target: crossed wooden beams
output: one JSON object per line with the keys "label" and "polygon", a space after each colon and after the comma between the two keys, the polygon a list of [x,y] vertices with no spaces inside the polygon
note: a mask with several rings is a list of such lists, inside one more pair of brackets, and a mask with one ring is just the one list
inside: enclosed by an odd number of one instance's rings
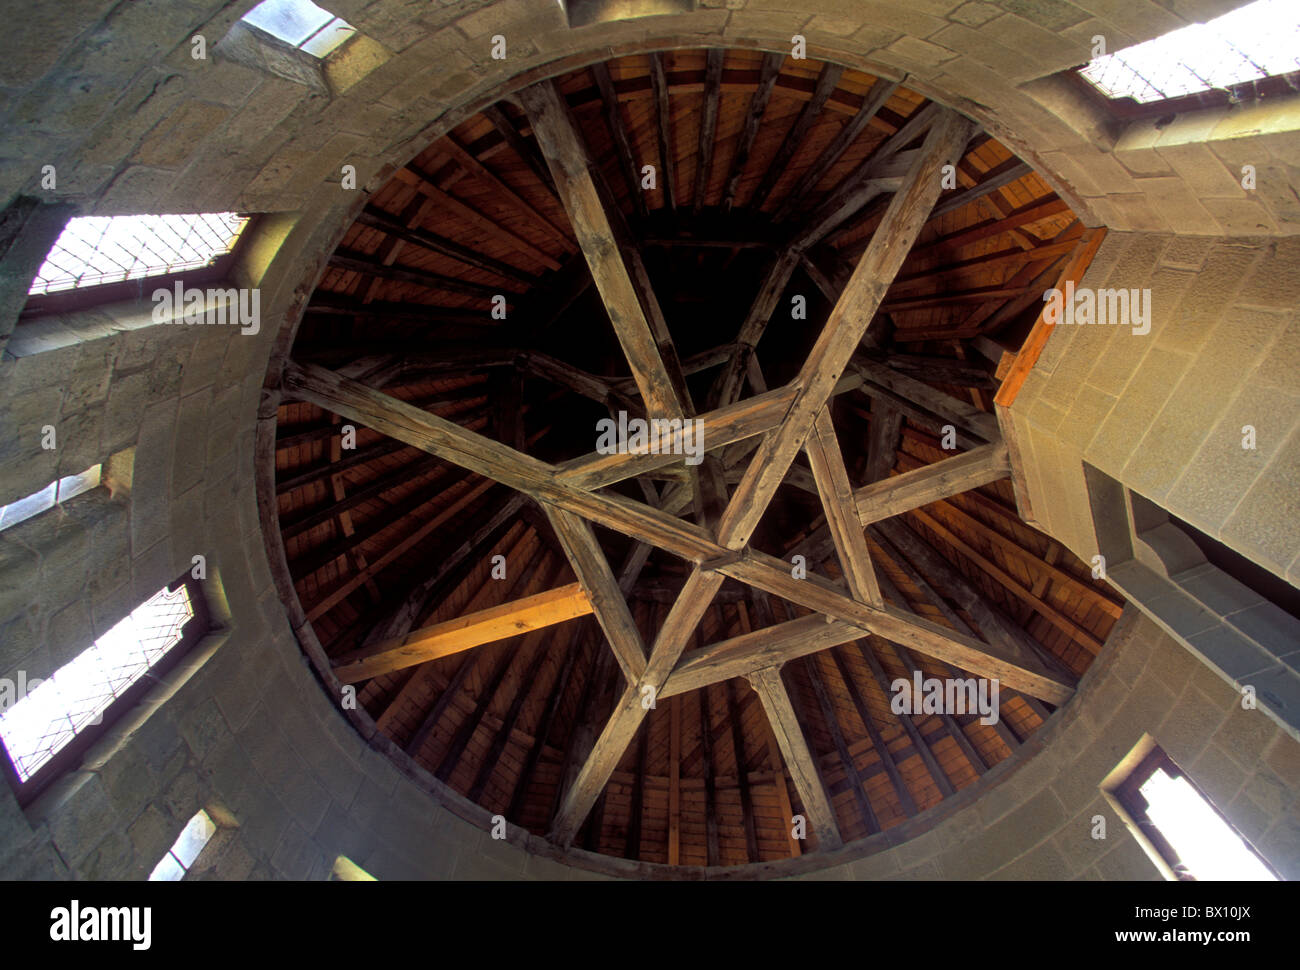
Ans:
{"label": "crossed wooden beams", "polygon": [[[718,403],[700,418],[709,450],[757,436],[759,444],[728,498],[724,484],[711,512],[693,524],[661,508],[597,489],[681,459],[672,454],[594,454],[559,465],[548,464],[327,369],[290,363],[283,374],[285,391],[532,497],[545,509],[579,583],[372,645],[336,661],[339,678],[354,680],[572,617],[594,612],[627,683],[608,721],[556,812],[550,838],[562,846],[570,843],[648,712],[645,696],[666,697],[738,676],[749,678],[761,700],[822,849],[842,843],[831,806],[781,679],[782,663],[872,633],[1056,705],[1071,696],[1073,684],[1016,641],[988,644],[884,602],[864,536],[863,524],[1003,473],[1007,459],[993,431],[971,452],[939,463],[934,472],[853,492],[827,408],[890,284],[940,195],[940,168],[958,159],[973,130],[969,121],[936,106],[910,136],[925,140],[908,158],[884,217],[839,297],[804,366],[790,384],[739,402],[735,371],[724,371],[710,398]],[[567,106],[549,81],[519,93],[625,354],[648,415],[668,418],[688,416],[692,409],[668,332],[638,256],[623,238],[622,214],[609,210]],[[806,450],[848,591],[819,576],[794,579],[786,562],[748,547],[751,536],[800,449]],[[614,574],[591,529],[594,522],[690,561],[694,566],[647,652]],[[816,613],[706,646],[681,662],[688,639],[727,576]],[[869,379],[888,385],[896,375],[881,367]]]}

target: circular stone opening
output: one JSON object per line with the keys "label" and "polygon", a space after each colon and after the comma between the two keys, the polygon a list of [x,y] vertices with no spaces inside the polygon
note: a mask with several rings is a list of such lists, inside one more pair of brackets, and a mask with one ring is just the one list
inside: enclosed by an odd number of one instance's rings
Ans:
{"label": "circular stone opening", "polygon": [[[275,451],[274,506],[296,600],[322,650],[311,657],[332,692],[346,684],[377,729],[447,790],[565,848],[667,866],[738,866],[830,851],[889,829],[891,843],[928,828],[940,803],[973,785],[1038,731],[1093,660],[1122,606],[1068,550],[1023,521],[993,398],[1034,324],[1042,293],[1089,240],[1070,208],[1013,152],[962,117],[891,80],[821,62],[746,50],[682,50],[617,57],[526,87],[455,125],[375,191],[343,237],[307,306],[287,363]],[[639,421],[661,453],[630,457]]]}

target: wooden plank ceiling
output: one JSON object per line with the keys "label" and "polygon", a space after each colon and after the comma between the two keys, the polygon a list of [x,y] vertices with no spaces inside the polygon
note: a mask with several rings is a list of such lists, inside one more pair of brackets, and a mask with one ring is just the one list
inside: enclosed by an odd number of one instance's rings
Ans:
{"label": "wooden plank ceiling", "polygon": [[[897,84],[837,66],[748,51],[681,51],[620,58],[536,84],[466,120],[423,151],[373,195],[343,239],[309,305],[285,376],[275,466],[279,521],[291,580],[340,681],[352,683],[380,730],[455,792],[561,845],[643,862],[726,867],[823,851],[909,821],[978,780],[1037,731],[1095,657],[1124,604],[1066,549],[1025,523],[993,398],[1031,332],[1043,290],[1083,263],[1095,238],[1029,167],[966,119]],[[647,417],[702,417],[706,460],[593,455],[597,420],[619,410]],[[894,714],[889,684],[919,671],[928,677],[999,676],[1001,716]],[[794,814],[807,818],[807,839],[790,837]],[[808,578],[791,576],[794,555],[806,557]]]}

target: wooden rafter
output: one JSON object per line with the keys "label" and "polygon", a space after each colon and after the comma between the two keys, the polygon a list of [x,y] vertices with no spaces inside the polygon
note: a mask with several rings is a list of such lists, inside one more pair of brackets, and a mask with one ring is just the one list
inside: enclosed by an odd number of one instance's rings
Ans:
{"label": "wooden rafter", "polygon": [[617,335],[649,411],[653,416],[682,417],[683,409],[625,262],[615,241],[616,237],[592,175],[594,163],[579,135],[566,103],[549,80],[519,92],[554,178],[555,183]]}
{"label": "wooden rafter", "polygon": [[659,51],[650,54],[650,72],[653,95],[656,105],[656,128],[660,165],[660,183],[665,199],[665,206],[670,213],[676,213],[676,192],[674,183],[676,166],[676,154],[672,128],[672,117],[663,56]]}
{"label": "wooden rafter", "polygon": [[602,108],[606,124],[610,131],[620,163],[619,167],[634,207],[641,218],[645,218],[647,211],[644,197],[640,187],[640,168],[635,161],[625,127],[619,114],[617,97],[607,65],[603,62],[599,62],[590,67],[601,94]]}
{"label": "wooden rafter", "polygon": [[834,91],[844,71],[843,67],[829,63],[824,65],[819,75],[812,98],[805,103],[797,119],[781,143],[776,155],[765,170],[763,177],[748,201],[748,206],[753,209],[760,209],[785,172],[790,160],[801,145],[818,120],[822,109]]}
{"label": "wooden rafter", "polygon": [[574,252],[576,248],[571,239],[556,225],[483,164],[480,160],[459,144],[452,136],[448,135],[439,144],[439,148],[444,150],[469,174],[495,189],[500,199],[554,239],[567,252]]}
{"label": "wooden rafter", "polygon": [[727,702],[728,718],[731,728],[732,744],[736,767],[737,781],[741,800],[742,818],[746,838],[747,862],[759,861],[759,848],[754,816],[754,810],[741,714],[734,681],[727,681],[725,687]]}
{"label": "wooden rafter", "polygon": [[[916,168],[918,157],[903,150],[932,127],[939,118],[947,119],[953,116],[937,105],[931,104],[915,112],[903,127],[892,135],[836,186],[808,217],[797,226],[793,238],[793,244],[806,250],[825,238],[846,220],[863,209],[867,202],[893,188],[895,181]],[[960,152],[971,129],[969,125],[963,125],[961,144],[947,150],[945,164],[951,164]],[[874,244],[879,234],[879,227],[867,247]],[[937,197],[940,184],[931,187]],[[930,212],[927,208],[923,221],[928,221]]]}
{"label": "wooden rafter", "polygon": [[658,453],[629,451],[602,455],[594,453],[560,464],[558,473],[561,480],[585,489],[600,487],[662,467],[683,461],[688,435],[694,437],[696,446],[711,450],[767,432],[779,424],[794,398],[793,388],[780,388],[738,403],[716,409],[698,417],[693,424],[666,423],[654,442]]}
{"label": "wooden rafter", "polygon": [[[422,695],[434,686],[441,675],[447,680],[435,704],[408,739],[403,748],[409,752],[418,751],[436,726],[443,710],[450,704],[483,655],[482,651],[471,650],[460,654],[455,672],[448,678],[443,664],[425,664],[418,666],[395,693],[389,697],[384,709],[376,719],[377,728],[387,733],[413,698]],[[510,565],[505,596],[526,595],[532,578],[541,563],[550,553],[540,549],[537,535],[531,528],[517,522],[506,536],[520,540],[509,548],[507,558]],[[493,588],[483,584],[471,597],[464,607],[471,612],[491,606]]]}
{"label": "wooden rafter", "polygon": [[590,526],[582,519],[561,509],[544,506],[547,516],[561,543],[592,609],[628,681],[634,683],[640,679],[645,667],[645,653],[639,632],[628,608],[626,599]]}
{"label": "wooden rafter", "polygon": [[713,731],[708,689],[697,692],[700,724],[700,745],[705,795],[705,821],[706,863],[710,866],[717,866],[721,863],[717,811],[716,783],[713,752]]}
{"label": "wooden rafter", "polygon": [[1006,447],[999,443],[984,445],[956,456],[864,486],[853,493],[858,520],[864,526],[933,502],[1007,477],[1010,467]]}
{"label": "wooden rafter", "polygon": [[813,191],[843,154],[876,118],[879,112],[898,89],[898,83],[881,78],[877,80],[867,95],[857,114],[844,125],[786,196],[774,214],[775,221],[785,221],[797,210],[809,193]]}
{"label": "wooden rafter", "polygon": [[418,617],[440,588],[478,554],[514,519],[526,500],[524,496],[517,494],[508,497],[488,515],[469,520],[449,536],[447,546],[450,550],[433,574],[409,589],[384,617],[375,623],[363,646],[389,639],[403,637],[413,629]]}
{"label": "wooden rafter", "polygon": [[[518,821],[533,774],[540,760],[552,727],[559,712],[565,691],[579,655],[583,649],[583,644],[576,635],[571,639],[563,667],[559,671],[549,691],[545,710],[539,723],[533,733],[534,739],[515,782],[505,816],[512,821]],[[608,656],[608,652],[601,652],[601,658]]]}
{"label": "wooden rafter", "polygon": [[431,176],[409,166],[396,172],[394,178],[404,182],[419,192],[436,201],[444,210],[452,212],[500,242],[519,252],[534,258],[548,269],[559,270],[561,265],[556,259],[538,247],[504,228],[465,203],[439,188],[433,182]]}
{"label": "wooden rafter", "polygon": [[843,842],[825,784],[809,749],[778,668],[768,667],[753,671],[746,676],[759,697],[808,817],[809,826],[816,836],[819,850],[828,851],[839,847]]}
{"label": "wooden rafter", "polygon": [[841,568],[853,598],[872,606],[883,607],[883,601],[860,522],[860,504],[851,486],[841,453],[828,406],[822,406],[804,444],[828,524],[833,537]]}
{"label": "wooden rafter", "polygon": [[[493,735],[487,751],[481,760],[467,794],[471,800],[477,800],[481,795],[493,773],[509,741],[524,707],[537,683],[537,679],[548,652],[544,647],[539,646],[534,649],[529,665],[525,671],[498,728]],[[571,632],[562,648],[566,657],[560,675],[561,677],[553,687],[562,688],[565,679],[564,672],[570,668],[577,651],[574,646],[575,634]]]}
{"label": "wooden rafter", "polygon": [[[387,566],[415,547],[429,535],[479,499],[494,484],[486,479],[469,486],[447,507],[436,514],[380,556],[368,564],[366,568],[354,574],[313,604],[307,612],[308,619],[315,619],[334,607],[357,588],[371,579]],[[348,542],[354,546],[357,542],[355,534]]]}
{"label": "wooden rafter", "polygon": [[699,148],[692,205],[694,213],[698,215],[704,203],[713,161],[720,96],[720,84],[722,75],[724,52],[718,48],[711,48],[707,55],[707,65],[699,134]]}
{"label": "wooden rafter", "polygon": [[798,377],[799,394],[781,426],[766,437],[734,495],[717,533],[721,545],[734,549],[744,546],[838,379],[848,363],[893,278],[924,223],[939,190],[938,169],[965,144],[970,124],[952,113],[941,116],[930,129],[920,159],[894,197],[872,243],[855,270],[846,289],[830,315]]}
{"label": "wooden rafter", "polygon": [[404,224],[402,220],[375,206],[369,204],[357,217],[358,223],[381,231],[392,238],[450,258],[469,266],[527,286],[534,284],[538,278],[509,264],[477,252],[428,230]]}
{"label": "wooden rafter", "polygon": [[[885,557],[904,573],[922,595],[945,619],[955,630],[972,636],[975,632],[933,587],[923,573],[891,543],[880,527],[874,527],[870,531],[873,540],[882,551]],[[1042,648],[1022,631],[1010,633],[997,621],[986,620],[976,620],[985,632],[985,639],[1001,636],[1015,639],[1027,647],[1027,651],[1042,656]],[[972,617],[984,616],[986,612],[995,612],[995,608],[986,602],[976,589],[962,577],[961,586],[954,598],[959,602],[965,601],[971,604],[965,607]],[[1044,721],[1047,715],[1044,706],[1035,698],[1008,689],[1004,697],[1020,696]],[[925,550],[934,551],[912,532],[918,545],[925,549],[914,551],[913,555],[931,565]],[[933,575],[942,575],[942,570],[932,570]]]}
{"label": "wooden rafter", "polygon": [[818,668],[816,656],[803,660],[803,670],[813,690],[823,721],[831,737],[863,823],[868,833],[880,830],[879,821],[866,795],[863,782],[838,720],[833,703]]}
{"label": "wooden rafter", "polygon": [[493,125],[505,141],[519,158],[523,160],[552,195],[557,195],[551,172],[534,144],[525,139],[513,121],[505,112],[500,105],[493,105],[483,109],[482,113]]}
{"label": "wooden rafter", "polygon": [[592,605],[582,587],[575,583],[505,603],[423,628],[403,637],[382,641],[340,658],[335,662],[334,673],[342,683],[355,683],[384,673],[418,664],[591,613]]}
{"label": "wooden rafter", "polygon": [[917,814],[918,808],[900,771],[896,761],[855,683],[854,679],[841,651],[832,649],[828,652],[834,662],[836,670],[870,739],[873,748],[888,776],[905,814],[909,816]]}
{"label": "wooden rafter", "polygon": [[760,122],[765,112],[783,62],[783,54],[766,53],[763,60],[757,85],[751,98],[749,108],[733,156],[731,171],[724,190],[723,207],[729,212],[734,204],[739,183],[753,146]]}

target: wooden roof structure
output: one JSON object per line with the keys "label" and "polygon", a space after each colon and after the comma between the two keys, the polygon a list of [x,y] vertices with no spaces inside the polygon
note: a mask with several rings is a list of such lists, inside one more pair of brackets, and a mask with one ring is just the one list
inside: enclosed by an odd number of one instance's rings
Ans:
{"label": "wooden roof structure", "polygon": [[[1046,338],[1036,317],[1044,288],[1081,271],[1099,241],[1031,168],[966,118],[894,82],[827,63],[744,50],[682,50],[618,58],[532,84],[456,125],[375,191],[329,260],[284,368],[270,520],[283,538],[285,575],[325,651],[323,678],[353,686],[381,732],[456,793],[561,846],[669,866],[733,866],[825,851],[914,819],[979,779],[1033,735],[1074,690],[1124,604],[1065,548],[1029,525],[993,396],[1010,397]],[[697,465],[676,454],[595,452],[597,421],[620,411],[645,418],[699,420],[707,453]],[[894,713],[892,681],[924,675],[998,678],[1001,715]],[[806,817],[807,840],[791,837],[794,815]]]}

